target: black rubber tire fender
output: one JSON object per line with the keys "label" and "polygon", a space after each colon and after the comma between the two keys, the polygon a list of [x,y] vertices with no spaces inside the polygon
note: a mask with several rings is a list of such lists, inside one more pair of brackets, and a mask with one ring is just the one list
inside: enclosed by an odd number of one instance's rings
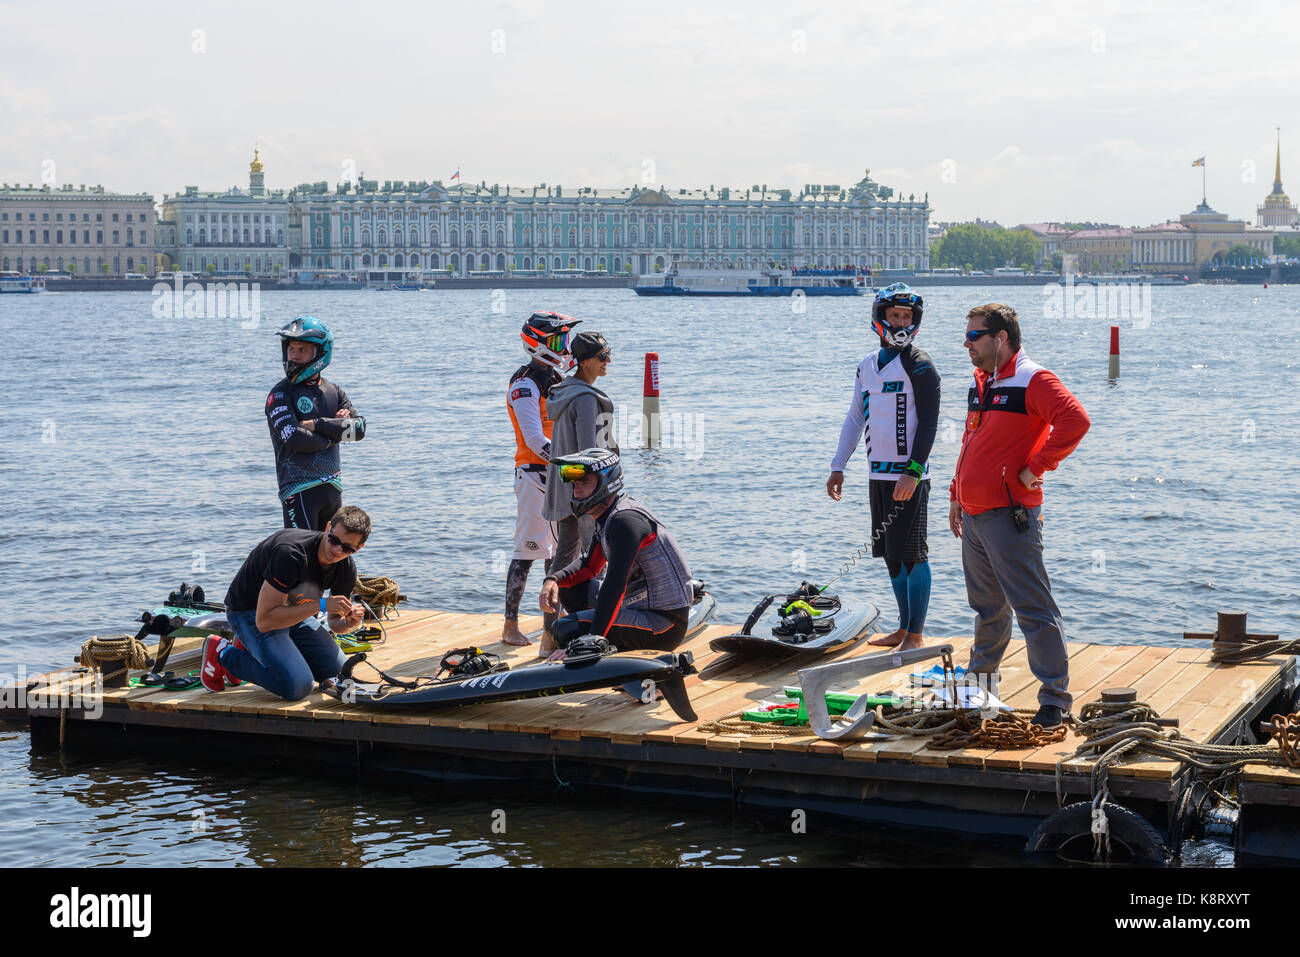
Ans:
{"label": "black rubber tire fender", "polygon": [[[1169,853],[1161,833],[1142,816],[1119,804],[1108,802],[1104,807],[1107,818],[1112,847],[1117,844],[1121,845],[1135,861],[1164,864],[1168,861]],[[1091,841],[1092,801],[1084,801],[1065,806],[1046,818],[1032,834],[1026,846],[1026,852],[1059,852],[1068,843],[1077,840]]]}

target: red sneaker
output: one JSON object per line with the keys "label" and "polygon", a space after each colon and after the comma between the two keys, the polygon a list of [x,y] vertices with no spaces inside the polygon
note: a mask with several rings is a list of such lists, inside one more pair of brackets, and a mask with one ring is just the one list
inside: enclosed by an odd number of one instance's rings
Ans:
{"label": "red sneaker", "polygon": [[[230,671],[223,668],[225,672],[225,679],[228,686],[232,687],[241,685],[243,680],[233,675]],[[234,637],[231,641],[233,645],[241,650],[246,650],[242,642],[238,637]]]}
{"label": "red sneaker", "polygon": [[225,690],[227,673],[220,663],[219,658],[220,651],[229,644],[227,640],[218,635],[209,635],[204,641],[200,679],[203,686],[211,692],[217,692]]}

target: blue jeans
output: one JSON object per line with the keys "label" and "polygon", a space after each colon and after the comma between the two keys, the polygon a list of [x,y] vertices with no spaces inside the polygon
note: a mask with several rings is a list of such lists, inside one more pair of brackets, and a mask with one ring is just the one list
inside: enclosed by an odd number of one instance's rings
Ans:
{"label": "blue jeans", "polygon": [[247,650],[229,646],[220,657],[220,664],[235,677],[251,682],[287,700],[294,701],[308,697],[316,681],[336,676],[347,659],[329,632],[311,619],[292,627],[267,633],[259,630],[255,623],[255,611],[227,611],[228,623]]}

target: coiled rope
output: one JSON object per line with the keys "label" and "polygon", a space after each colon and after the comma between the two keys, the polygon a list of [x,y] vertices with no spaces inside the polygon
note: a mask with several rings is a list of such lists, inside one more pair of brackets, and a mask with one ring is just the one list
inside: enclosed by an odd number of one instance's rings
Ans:
{"label": "coiled rope", "polygon": [[125,635],[117,638],[102,638],[94,635],[83,643],[75,661],[95,671],[102,671],[101,663],[113,661],[123,661],[125,666],[101,676],[106,681],[125,673],[130,669],[141,670],[149,668],[149,657],[147,648],[137,636]]}
{"label": "coiled rope", "polygon": [[385,613],[390,610],[396,613],[398,603],[409,600],[401,593],[399,587],[393,579],[382,576],[359,576],[353,591],[360,598],[373,608]]}
{"label": "coiled rope", "polygon": [[1233,664],[1263,659],[1276,655],[1293,655],[1300,654],[1300,639],[1291,640],[1276,638],[1253,639],[1248,636],[1244,639],[1235,641],[1213,640],[1210,661],[1214,663]]}
{"label": "coiled rope", "polygon": [[1183,739],[1178,729],[1157,724],[1159,714],[1149,704],[1142,702],[1095,702],[1084,704],[1075,723],[1075,731],[1086,739],[1072,754],[1060,757],[1056,766],[1056,782],[1058,802],[1063,803],[1062,764],[1083,757],[1097,757],[1091,768],[1091,784],[1093,796],[1108,799],[1108,775],[1112,764],[1129,755],[1172,760],[1220,775],[1236,771],[1250,763],[1281,764],[1284,756],[1276,743],[1253,745],[1214,745]]}

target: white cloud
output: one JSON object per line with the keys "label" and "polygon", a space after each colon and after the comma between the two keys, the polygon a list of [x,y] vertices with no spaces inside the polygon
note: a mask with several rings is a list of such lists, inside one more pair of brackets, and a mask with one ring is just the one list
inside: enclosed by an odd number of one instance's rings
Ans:
{"label": "white cloud", "polygon": [[[1006,223],[1068,217],[1143,224],[1183,213],[1200,199],[1200,176],[1189,159],[1206,154],[1210,203],[1237,216],[1249,216],[1272,184],[1272,128],[1295,129],[1294,171],[1300,179],[1300,129],[1290,92],[1300,78],[1300,61],[1285,48],[1300,12],[1277,0],[1252,4],[1249,15],[1211,3],[1158,2],[1138,8],[1113,0],[1063,8],[1024,0],[996,2],[823,3],[806,11],[775,0],[700,5],[678,0],[647,6],[496,0],[480,7],[409,2],[286,4],[146,0],[123,13],[93,2],[7,3],[0,45],[0,128],[21,132],[0,139],[0,180],[35,182],[42,158],[55,157],[61,178],[162,195],[193,183],[209,190],[246,182],[252,143],[260,142],[271,188],[338,178],[345,159],[374,179],[447,179],[459,164],[467,181],[625,186],[641,182],[642,160],[653,158],[659,183],[674,186],[855,183],[864,167],[902,194],[929,194],[939,219],[996,218]],[[206,30],[206,53],[191,50],[195,29]],[[1255,183],[1242,173],[1246,159],[1255,163]]]}

